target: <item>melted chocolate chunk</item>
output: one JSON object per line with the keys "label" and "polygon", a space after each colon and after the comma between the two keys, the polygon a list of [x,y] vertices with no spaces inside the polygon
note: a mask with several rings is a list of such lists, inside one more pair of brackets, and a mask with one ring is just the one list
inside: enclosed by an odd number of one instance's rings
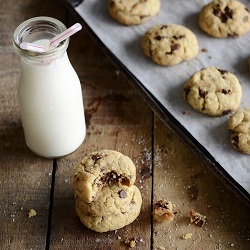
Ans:
{"label": "melted chocolate chunk", "polygon": [[130,186],[130,180],[128,178],[119,176],[115,171],[111,171],[111,172],[103,174],[103,176],[101,177],[99,185],[105,185],[103,186],[111,185],[115,183],[119,182],[123,185],[126,186]]}
{"label": "melted chocolate chunk", "polygon": [[222,89],[221,91],[223,94],[227,94],[231,93],[231,92],[230,88],[229,90]]}
{"label": "melted chocolate chunk", "polygon": [[113,171],[110,172],[105,174],[104,173],[100,180],[101,183],[105,185],[110,185],[114,183],[118,182],[119,178],[117,174],[118,173],[116,173]]}
{"label": "melted chocolate chunk", "polygon": [[227,5],[224,9],[224,13],[221,9],[217,9],[217,8],[213,10],[213,14],[218,17],[219,17],[222,23],[226,23],[228,20],[229,19],[233,19],[233,12]]}
{"label": "melted chocolate chunk", "polygon": [[128,178],[124,177],[122,179],[121,177],[120,183],[125,186],[130,186],[130,180]]}
{"label": "melted chocolate chunk", "polygon": [[165,54],[173,54],[174,51],[179,49],[180,47],[180,45],[178,44],[174,44],[176,43],[173,44],[170,46],[171,50],[170,52],[166,52]]}
{"label": "melted chocolate chunk", "polygon": [[207,96],[207,91],[206,91],[199,89],[199,96],[203,98],[205,98],[206,94]]}
{"label": "melted chocolate chunk", "polygon": [[91,156],[91,157],[94,162],[95,165],[97,161],[102,158],[102,155],[98,154],[94,155]]}
{"label": "melted chocolate chunk", "polygon": [[165,37],[158,35],[154,38],[159,41],[163,38]]}

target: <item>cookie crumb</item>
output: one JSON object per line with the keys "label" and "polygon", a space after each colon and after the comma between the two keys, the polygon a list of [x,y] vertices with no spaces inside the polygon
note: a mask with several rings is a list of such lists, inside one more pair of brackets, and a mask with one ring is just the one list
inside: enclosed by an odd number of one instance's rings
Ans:
{"label": "cookie crumb", "polygon": [[116,237],[118,238],[116,239],[121,240],[121,237],[119,236]]}
{"label": "cookie crumb", "polygon": [[205,48],[202,48],[201,51],[202,52],[206,53],[207,52],[209,51]]}
{"label": "cookie crumb", "polygon": [[186,111],[183,111],[182,114],[184,115],[188,115],[190,113]]}
{"label": "cookie crumb", "polygon": [[135,248],[136,246],[136,242],[135,238],[131,238],[133,239],[127,239],[126,238],[125,243],[129,245],[130,248]]}
{"label": "cookie crumb", "polygon": [[190,239],[192,237],[192,233],[188,233],[184,235],[181,237],[185,240]]}
{"label": "cookie crumb", "polygon": [[28,214],[29,218],[33,217],[37,215],[36,211],[34,209],[30,209],[29,213]]}
{"label": "cookie crumb", "polygon": [[166,248],[161,246],[157,246],[157,250],[165,250]]}
{"label": "cookie crumb", "polygon": [[152,213],[154,220],[159,221],[157,222],[172,221],[174,217],[174,215],[172,211],[173,206],[171,202],[164,200],[158,200],[154,205],[153,213]]}
{"label": "cookie crumb", "polygon": [[207,217],[199,213],[192,210],[191,210],[189,214],[190,219],[191,223],[193,223],[200,227],[204,226],[205,225],[207,221]]}

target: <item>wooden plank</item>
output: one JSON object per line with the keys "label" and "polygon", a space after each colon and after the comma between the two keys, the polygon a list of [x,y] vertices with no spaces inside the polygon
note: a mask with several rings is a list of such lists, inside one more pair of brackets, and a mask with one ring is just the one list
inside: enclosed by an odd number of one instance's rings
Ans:
{"label": "wooden plank", "polygon": [[[12,44],[12,39],[13,33],[16,27],[25,20],[33,16],[51,13],[51,8],[56,16],[64,15],[63,8],[56,8],[59,1],[52,2],[46,1],[39,2],[30,0],[24,1],[1,1],[0,30],[0,89],[0,193],[0,249],[4,250],[7,249],[45,249],[48,224],[50,197],[50,191],[53,165],[52,160],[43,159],[33,154],[26,146],[22,130],[17,99],[17,84],[20,73],[20,59],[14,51]],[[37,212],[36,216],[29,218],[28,214],[31,208]]]}
{"label": "wooden plank", "polygon": [[[159,119],[156,119],[155,125],[154,156],[154,202],[161,199],[166,199],[172,202],[175,206],[173,210],[176,214],[173,221],[161,223],[154,222],[154,241],[153,249],[232,249],[249,249],[250,243],[250,223],[249,207],[244,204],[213,175],[199,160],[193,153],[176,138]],[[194,224],[190,224],[189,213],[192,209],[206,216],[208,220],[207,224],[201,228]],[[183,239],[183,235],[189,234],[192,233],[191,239]]]}
{"label": "wooden plank", "polygon": [[[126,240],[134,237],[138,240],[136,249],[150,249],[150,239],[151,231],[150,227],[151,181],[151,158],[152,112],[131,88],[127,81],[121,76],[117,70],[83,29],[78,35],[72,37],[68,52],[70,59],[78,74],[82,83],[85,111],[87,122],[87,135],[85,140],[81,147],[74,153],[57,161],[57,168],[55,184],[54,209],[53,208],[51,239],[51,249],[81,249],[84,245],[84,249],[128,249],[128,245],[123,242]],[[97,233],[90,230],[82,225],[76,215],[74,207],[74,198],[72,182],[74,167],[86,153],[102,149],[102,148],[117,150],[128,156],[135,162],[137,169],[137,179],[136,183],[142,192],[143,200],[143,204],[140,216],[134,223],[122,229],[116,231],[105,233]]]}

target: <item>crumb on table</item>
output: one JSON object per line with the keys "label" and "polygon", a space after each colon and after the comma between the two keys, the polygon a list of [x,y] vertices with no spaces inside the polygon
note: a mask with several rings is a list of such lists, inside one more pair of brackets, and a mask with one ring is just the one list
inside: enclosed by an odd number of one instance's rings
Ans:
{"label": "crumb on table", "polygon": [[186,240],[191,238],[192,237],[192,233],[188,233],[182,236],[182,238]]}
{"label": "crumb on table", "polygon": [[36,211],[34,209],[30,209],[29,213],[28,214],[29,218],[33,217],[37,215]]}
{"label": "crumb on table", "polygon": [[201,227],[205,225],[207,221],[207,217],[199,213],[192,210],[191,210],[189,214],[190,219],[191,223],[197,224],[196,225]]}
{"label": "crumb on table", "polygon": [[174,215],[172,211],[173,206],[171,202],[170,201],[162,200],[158,200],[154,205],[153,213],[152,213],[154,220],[159,221],[157,222],[172,221],[174,217]]}

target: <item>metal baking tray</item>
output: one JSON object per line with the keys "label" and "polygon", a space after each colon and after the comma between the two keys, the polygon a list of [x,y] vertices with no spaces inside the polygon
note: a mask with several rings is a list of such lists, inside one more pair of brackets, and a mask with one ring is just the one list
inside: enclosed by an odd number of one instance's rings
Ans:
{"label": "metal baking tray", "polygon": [[138,77],[129,70],[123,63],[103,42],[97,35],[93,29],[89,25],[85,18],[76,11],[77,6],[84,3],[84,0],[74,0],[76,1],[69,0],[65,0],[65,5],[69,15],[69,13],[76,17],[86,30],[98,44],[106,54],[110,57],[113,62],[129,81],[130,83],[136,90],[144,100],[150,107],[171,130],[172,132],[176,134],[181,141],[186,145],[201,159],[205,166],[211,170],[221,181],[241,199],[247,204],[250,205],[250,196],[249,192],[245,189],[217,162],[212,154],[196,139],[193,136],[180,122],[169,111],[144,85],[138,78]]}

